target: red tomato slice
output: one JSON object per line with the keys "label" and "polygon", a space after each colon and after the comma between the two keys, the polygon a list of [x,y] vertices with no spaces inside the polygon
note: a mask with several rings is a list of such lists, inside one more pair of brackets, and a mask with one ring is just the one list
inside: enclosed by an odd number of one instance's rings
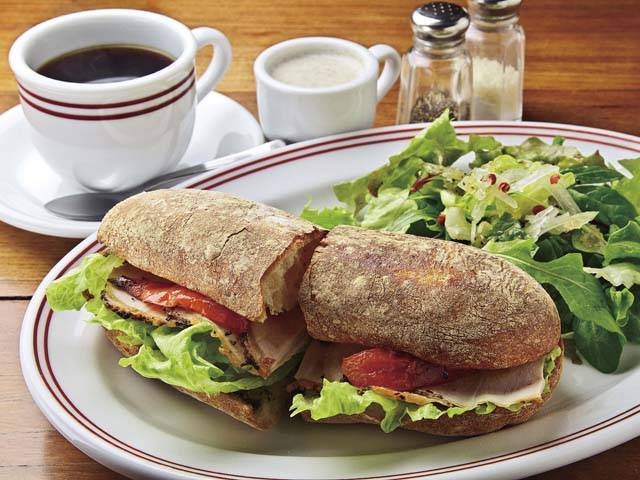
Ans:
{"label": "red tomato slice", "polygon": [[383,348],[372,348],[354,354],[344,358],[342,362],[342,371],[352,385],[361,388],[375,386],[388,388],[393,390],[410,392],[418,388],[436,385],[458,377],[467,370],[461,370],[447,369],[446,367],[428,363],[411,355]]}
{"label": "red tomato slice", "polygon": [[221,327],[234,333],[244,333],[248,331],[249,321],[244,317],[215,302],[209,298],[199,293],[175,284],[144,279],[127,279],[123,286],[126,291],[135,298],[148,303],[165,307],[178,307],[198,313],[211,320]]}

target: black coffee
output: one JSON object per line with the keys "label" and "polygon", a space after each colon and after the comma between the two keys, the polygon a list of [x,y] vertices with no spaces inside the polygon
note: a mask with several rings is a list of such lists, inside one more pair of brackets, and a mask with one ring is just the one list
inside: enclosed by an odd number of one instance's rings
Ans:
{"label": "black coffee", "polygon": [[175,60],[168,55],[158,51],[136,46],[107,45],[83,49],[70,52],[57,57],[47,62],[37,69],[37,72],[52,79],[76,83],[98,83],[119,82],[148,75],[167,67]]}

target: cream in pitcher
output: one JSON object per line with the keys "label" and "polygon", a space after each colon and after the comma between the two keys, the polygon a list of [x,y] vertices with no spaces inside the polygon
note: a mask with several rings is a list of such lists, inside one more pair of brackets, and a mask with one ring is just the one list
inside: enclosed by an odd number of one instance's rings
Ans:
{"label": "cream in pitcher", "polygon": [[290,85],[313,88],[314,87],[328,87],[347,83],[357,78],[363,70],[363,64],[359,59],[351,55],[336,51],[328,50],[322,51],[305,53],[287,58],[276,64],[270,72],[274,79]]}
{"label": "cream in pitcher", "polygon": [[[267,138],[278,138],[293,142],[339,133],[369,128],[373,125],[377,104],[387,93],[399,75],[400,65],[400,55],[389,45],[376,45],[368,48],[344,39],[329,37],[303,37],[282,42],[268,48],[259,55],[254,64],[258,105],[261,125]],[[379,62],[385,63],[380,74]]]}

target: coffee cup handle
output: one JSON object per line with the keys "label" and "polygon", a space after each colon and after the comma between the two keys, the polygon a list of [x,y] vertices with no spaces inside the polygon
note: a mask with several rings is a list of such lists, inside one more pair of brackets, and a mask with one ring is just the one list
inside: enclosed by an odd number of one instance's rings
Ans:
{"label": "coffee cup handle", "polygon": [[376,57],[379,62],[384,62],[384,67],[377,81],[377,101],[379,102],[386,95],[398,78],[401,67],[401,58],[398,52],[389,45],[380,44],[369,47],[369,51]]}
{"label": "coffee cup handle", "polygon": [[204,72],[198,79],[196,83],[196,94],[197,102],[200,102],[213,88],[222,78],[226,72],[231,62],[232,56],[232,51],[231,46],[226,36],[221,32],[215,29],[207,27],[199,27],[191,31],[196,41],[198,49],[211,44],[214,48],[214,53],[211,61]]}

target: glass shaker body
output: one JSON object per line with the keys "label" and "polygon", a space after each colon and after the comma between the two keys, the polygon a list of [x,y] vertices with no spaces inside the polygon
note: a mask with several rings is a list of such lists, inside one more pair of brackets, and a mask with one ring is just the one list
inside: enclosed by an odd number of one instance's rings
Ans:
{"label": "glass shaker body", "polygon": [[470,0],[471,24],[466,34],[466,43],[473,62],[473,99],[471,107],[471,118],[477,120],[522,120],[525,43],[524,31],[519,24],[517,15],[498,19],[482,16],[482,6],[473,6],[474,0]]}
{"label": "glass shaker body", "polygon": [[470,118],[470,109],[472,84],[471,59],[463,44],[446,48],[430,46],[418,39],[414,39],[414,45],[403,57],[397,119],[397,124],[433,121],[448,107],[450,118],[454,120],[464,120]]}

